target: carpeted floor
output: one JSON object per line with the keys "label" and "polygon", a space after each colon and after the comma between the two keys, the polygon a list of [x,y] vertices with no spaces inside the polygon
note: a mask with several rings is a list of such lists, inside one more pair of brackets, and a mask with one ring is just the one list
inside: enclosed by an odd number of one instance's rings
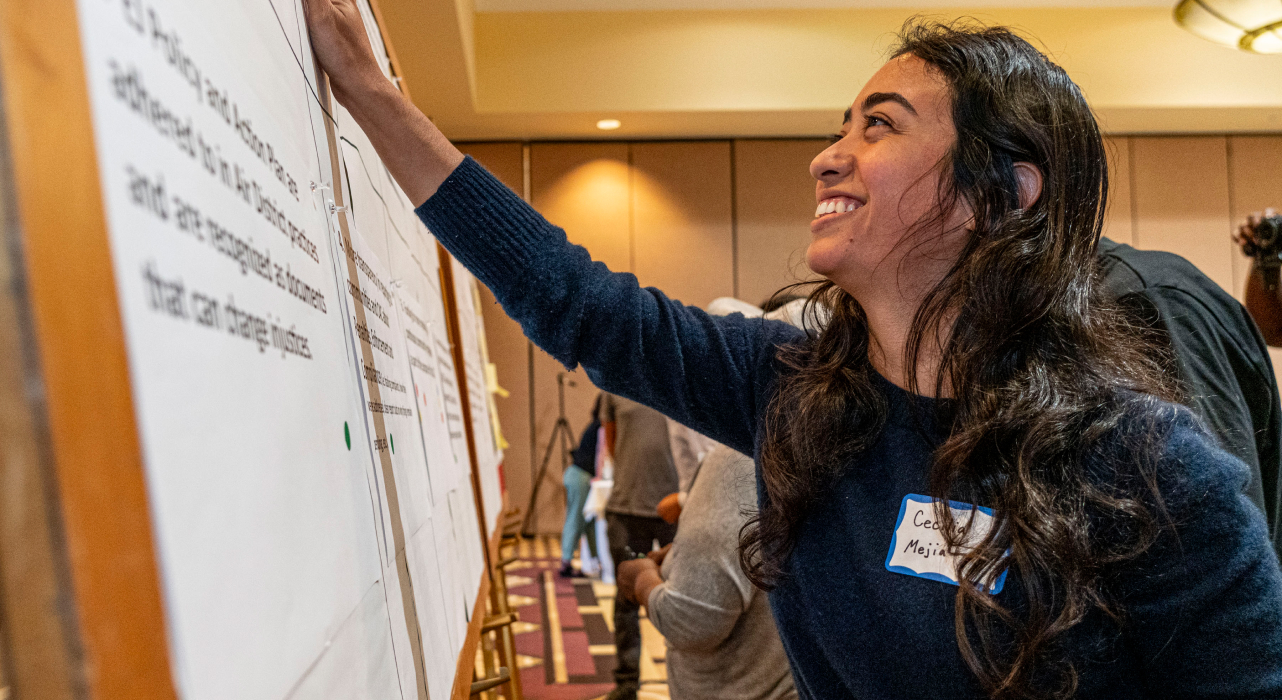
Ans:
{"label": "carpeted floor", "polygon": [[[521,540],[518,545],[518,560],[506,568],[511,606],[519,611],[521,620],[514,628],[524,696],[532,700],[591,700],[602,697],[613,688],[614,649],[613,620],[614,587],[589,578],[567,579],[559,578],[560,546],[554,538],[547,536]],[[643,651],[641,664],[642,700],[668,699],[664,661],[666,651],[662,638],[648,620],[642,618]]]}

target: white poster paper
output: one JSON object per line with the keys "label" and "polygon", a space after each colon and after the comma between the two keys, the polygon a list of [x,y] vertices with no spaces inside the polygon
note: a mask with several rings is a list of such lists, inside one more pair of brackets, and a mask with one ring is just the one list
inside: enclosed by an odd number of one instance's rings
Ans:
{"label": "white poster paper", "polygon": [[[147,479],[177,686],[188,700],[276,700],[304,687],[307,673],[342,644],[355,643],[368,674],[348,697],[376,697],[389,665],[381,657],[388,613],[383,596],[370,596],[382,576],[368,450],[363,449],[363,403],[334,271],[338,252],[330,244],[328,201],[331,170],[312,62],[297,0],[194,3],[175,0],[80,0],[80,23],[107,220]],[[383,631],[360,622],[381,619]]]}
{"label": "white poster paper", "polygon": [[480,302],[476,279],[458,261],[451,261],[466,370],[469,400],[486,521],[486,532],[494,531],[502,504],[499,471],[502,454],[497,443],[497,435],[491,422],[490,394],[486,368],[488,361],[483,352],[484,328],[479,306]]}

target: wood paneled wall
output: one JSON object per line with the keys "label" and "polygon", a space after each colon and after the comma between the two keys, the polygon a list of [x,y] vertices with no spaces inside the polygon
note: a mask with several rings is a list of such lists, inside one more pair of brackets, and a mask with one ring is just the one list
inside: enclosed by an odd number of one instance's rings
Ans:
{"label": "wood paneled wall", "polygon": [[[811,277],[803,259],[815,202],[809,163],[825,146],[825,140],[785,140],[551,143],[522,144],[463,144],[467,151],[519,193],[527,190],[535,208],[613,270],[635,273],[640,282],[690,304],[704,305],[717,296],[734,296],[757,304],[785,285]],[[1140,248],[1169,250],[1187,258],[1240,300],[1251,263],[1231,244],[1231,232],[1246,214],[1271,206],[1282,207],[1282,136],[1109,137],[1111,191],[1104,235]],[[499,365],[500,382],[513,396],[499,401],[501,425],[510,444],[505,460],[507,485],[512,503],[524,506],[557,416],[556,376],[566,369],[521,337],[519,328],[492,303],[485,308],[491,358]],[[564,514],[558,459],[555,454],[535,509],[537,531],[559,532]],[[581,369],[565,376],[576,385],[566,389],[567,416],[576,440],[587,422],[596,391]]]}
{"label": "wood paneled wall", "polygon": [[758,305],[780,289],[795,282],[816,278],[805,264],[805,252],[810,240],[809,224],[816,206],[814,178],[809,173],[809,163],[829,144],[825,139],[805,140],[743,140],[734,143],[735,167],[737,250],[737,297]]}

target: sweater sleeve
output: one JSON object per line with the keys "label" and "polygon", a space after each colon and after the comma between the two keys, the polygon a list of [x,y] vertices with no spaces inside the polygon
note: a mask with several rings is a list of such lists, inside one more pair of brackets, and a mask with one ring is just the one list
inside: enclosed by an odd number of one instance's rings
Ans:
{"label": "sweater sleeve", "polygon": [[730,635],[743,612],[742,607],[724,608],[710,602],[689,596],[675,589],[668,581],[652,589],[647,604],[647,615],[672,648],[685,651],[711,651]]}
{"label": "sweater sleeve", "polygon": [[801,333],[784,323],[745,318],[741,315],[714,317],[665,296],[657,289],[640,287],[632,274],[614,273],[591,259],[586,249],[570,243],[562,230],[552,225],[469,157],[416,212],[444,247],[492,291],[505,311],[534,342],[571,370],[581,364],[597,387],[652,407],[686,425],[744,452],[752,453],[758,416],[774,384],[774,347],[797,340]]}
{"label": "sweater sleeve", "polygon": [[1267,538],[1267,528],[1261,512],[1240,492],[1247,475],[1245,464],[1217,447],[1186,409],[1179,410],[1158,470],[1164,501],[1173,523],[1141,557],[1126,575],[1121,588],[1127,643],[1144,667],[1144,681],[1155,698],[1282,698],[1282,572]]}

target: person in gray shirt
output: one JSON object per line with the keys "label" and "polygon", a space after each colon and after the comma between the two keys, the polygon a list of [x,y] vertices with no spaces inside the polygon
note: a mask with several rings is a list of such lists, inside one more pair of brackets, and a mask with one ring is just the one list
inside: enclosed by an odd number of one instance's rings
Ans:
{"label": "person in gray shirt", "polygon": [[645,603],[650,621],[664,635],[668,649],[666,662],[670,694],[674,700],[778,700],[798,697],[785,653],[766,596],[743,575],[738,558],[738,535],[749,514],[758,507],[753,459],[722,445],[707,455],[687,496],[676,537],[665,557],[656,551],[648,558],[626,562],[619,567],[619,600],[628,595]]}
{"label": "person in gray shirt", "polygon": [[[610,552],[616,567],[640,554],[650,552],[656,540],[661,547],[672,542],[677,527],[658,517],[657,506],[664,496],[678,490],[678,477],[671,451],[667,419],[655,410],[615,395],[603,394],[598,416],[605,430],[607,450],[614,462],[613,487],[605,509]],[[640,678],[641,637],[637,601],[616,596],[613,618],[615,629],[616,663],[615,676],[616,686],[607,700],[635,700]]]}

